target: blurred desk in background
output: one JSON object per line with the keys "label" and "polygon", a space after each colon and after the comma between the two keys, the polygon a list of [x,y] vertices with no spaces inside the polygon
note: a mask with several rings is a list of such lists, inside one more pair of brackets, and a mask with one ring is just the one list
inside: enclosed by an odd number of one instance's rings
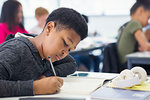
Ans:
{"label": "blurred desk in background", "polygon": [[[83,55],[87,54],[86,55],[90,53],[92,54],[92,51],[100,50],[101,51],[106,45],[115,41],[117,40],[112,38],[110,39],[100,36],[95,36],[97,37],[88,37],[79,43],[75,51],[70,52],[70,53],[72,56],[77,55],[85,54]],[[97,53],[97,55],[101,55],[102,52],[98,52],[100,53]]]}
{"label": "blurred desk in background", "polygon": [[95,50],[100,49],[102,50],[105,46],[105,44],[101,44],[101,45],[97,47],[93,47],[85,49],[78,50],[70,52],[70,55],[74,56],[75,55],[79,55],[83,54],[87,55],[91,52]]}
{"label": "blurred desk in background", "polygon": [[127,60],[127,65],[128,69],[131,69],[133,66],[133,64],[139,65],[137,64],[141,65],[139,64],[144,65],[150,65],[150,52],[136,52],[134,53],[129,54],[126,56]]}

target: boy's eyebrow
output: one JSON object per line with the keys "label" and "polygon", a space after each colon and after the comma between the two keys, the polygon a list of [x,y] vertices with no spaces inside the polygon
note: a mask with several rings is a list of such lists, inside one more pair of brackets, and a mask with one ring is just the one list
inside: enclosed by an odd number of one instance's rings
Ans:
{"label": "boy's eyebrow", "polygon": [[72,38],[71,40],[68,36],[67,38],[72,44],[73,44]]}

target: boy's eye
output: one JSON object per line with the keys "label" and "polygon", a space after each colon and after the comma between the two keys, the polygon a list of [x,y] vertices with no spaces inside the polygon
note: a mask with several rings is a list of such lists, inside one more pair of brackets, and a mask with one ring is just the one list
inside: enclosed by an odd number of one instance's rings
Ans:
{"label": "boy's eye", "polygon": [[64,46],[67,47],[68,47],[68,44],[66,43],[64,39],[63,38]]}

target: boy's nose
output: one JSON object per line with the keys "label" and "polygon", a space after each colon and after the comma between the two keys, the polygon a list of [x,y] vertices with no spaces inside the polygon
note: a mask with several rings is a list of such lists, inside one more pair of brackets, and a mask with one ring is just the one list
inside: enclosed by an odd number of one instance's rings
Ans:
{"label": "boy's nose", "polygon": [[64,57],[68,55],[70,53],[68,51],[64,50],[62,52],[62,56]]}

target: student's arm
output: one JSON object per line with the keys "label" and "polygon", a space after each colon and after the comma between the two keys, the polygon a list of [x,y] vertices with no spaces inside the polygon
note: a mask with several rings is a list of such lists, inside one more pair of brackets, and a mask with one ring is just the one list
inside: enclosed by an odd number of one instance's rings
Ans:
{"label": "student's arm", "polygon": [[24,96],[31,95],[29,96],[33,95],[33,80],[24,81],[20,81],[14,78],[13,75],[14,73],[12,68],[15,68],[11,66],[13,66],[13,63],[17,63],[19,61],[20,57],[18,53],[15,51],[17,51],[16,48],[11,46],[13,44],[7,45],[9,44],[4,44],[4,45],[0,47],[0,97],[18,96]]}
{"label": "student's arm", "polygon": [[141,30],[137,30],[134,35],[136,39],[137,40],[139,45],[140,45],[140,50],[145,51],[150,51],[150,44],[144,34]]}
{"label": "student's arm", "polygon": [[61,78],[57,77],[48,77],[46,78],[44,77],[41,79],[33,81],[34,80],[22,81],[9,81],[9,77],[11,73],[9,73],[2,64],[1,62],[0,65],[0,97],[4,97],[21,96],[33,96],[35,94],[52,94],[60,91],[60,87],[61,88],[63,84],[63,80]]}
{"label": "student's arm", "polygon": [[[66,76],[75,72],[77,68],[77,65],[75,61],[71,55],[67,55],[65,58],[59,61],[57,61],[53,63],[57,76],[65,77]],[[51,74],[53,77],[53,73],[51,70]]]}
{"label": "student's arm", "polygon": [[23,81],[9,81],[10,76],[11,72],[10,74],[8,70],[7,70],[3,64],[4,63],[0,63],[0,97],[4,97],[15,96],[24,96],[31,95],[29,96],[33,95],[33,80]]}
{"label": "student's arm", "polygon": [[64,77],[75,72],[77,68],[77,66],[76,62],[72,56],[70,55],[68,55],[63,59],[54,63],[54,64],[56,71],[57,75],[63,77]]}
{"label": "student's arm", "polygon": [[[25,79],[19,80],[14,76],[15,71],[13,71],[13,68],[18,68],[16,67],[15,67],[14,63],[19,63],[19,61],[20,57],[16,51],[18,50],[16,50],[11,49],[13,48],[15,49],[14,47],[3,45],[6,46],[5,48],[1,47],[0,54],[0,97],[4,97],[21,96],[33,96],[35,94],[48,94],[55,93],[60,90],[61,87],[63,83],[62,79],[61,79],[57,77],[52,77],[44,78],[37,80],[33,81],[32,78],[29,80],[21,81]],[[27,76],[22,77],[23,78]],[[23,68],[22,70],[24,70]]]}
{"label": "student's arm", "polygon": [[147,39],[148,40],[150,40],[150,30],[149,29],[144,32],[145,36]]}

